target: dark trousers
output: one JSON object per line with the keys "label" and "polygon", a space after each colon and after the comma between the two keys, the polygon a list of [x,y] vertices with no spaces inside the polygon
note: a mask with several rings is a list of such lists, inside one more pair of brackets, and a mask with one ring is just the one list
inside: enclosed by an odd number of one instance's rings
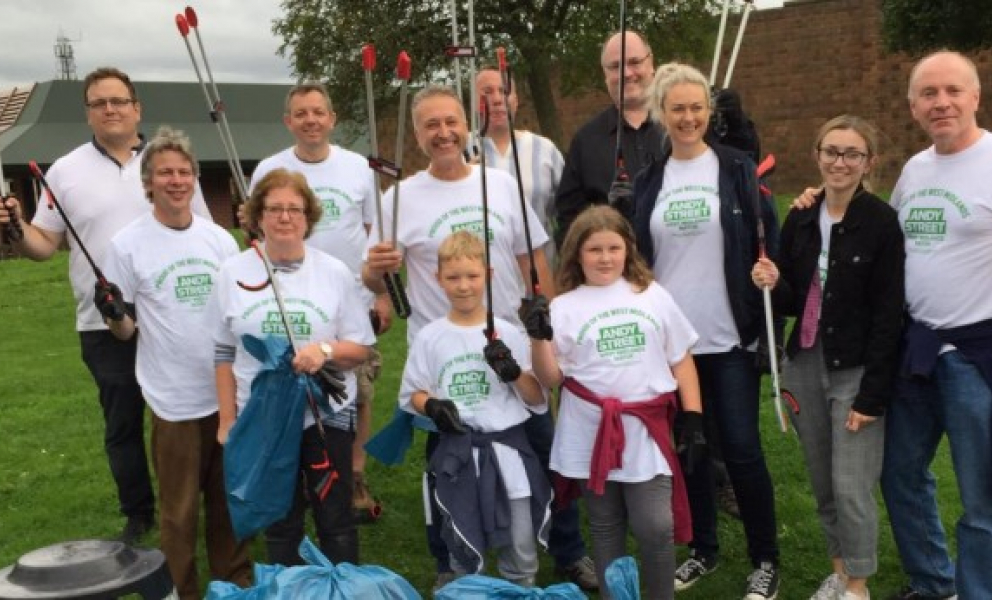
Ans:
{"label": "dark trousers", "polygon": [[333,563],[347,562],[358,565],[359,553],[359,540],[352,509],[352,499],[354,483],[352,464],[354,433],[325,425],[326,444],[321,438],[317,426],[313,425],[303,431],[300,462],[301,476],[298,480],[294,503],[286,517],[266,528],[265,535],[269,563],[290,566],[303,564],[298,549],[304,535],[305,511],[308,503],[311,509],[321,552]]}
{"label": "dark trousers", "polygon": [[144,439],[144,401],[135,376],[136,337],[126,342],[118,340],[108,331],[80,331],[81,352],[83,360],[89,369],[97,385],[105,423],[104,445],[113,478],[116,484],[121,512],[128,517],[153,518],[155,503]]}
{"label": "dark trousers", "polygon": [[[738,503],[747,540],[749,556],[755,567],[763,560],[778,564],[779,549],[777,544],[776,521],[773,487],[761,445],[758,424],[760,378],[751,352],[737,349],[724,353],[693,356],[699,377],[705,418],[714,422],[721,440],[723,456]],[[711,461],[702,461],[686,479],[693,524],[693,542],[689,545],[704,556],[718,555],[717,520]]]}

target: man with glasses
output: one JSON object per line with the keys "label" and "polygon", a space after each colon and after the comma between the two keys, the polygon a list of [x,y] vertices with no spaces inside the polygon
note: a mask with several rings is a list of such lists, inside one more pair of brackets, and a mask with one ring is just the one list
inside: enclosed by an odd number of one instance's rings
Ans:
{"label": "man with glasses", "polygon": [[[607,88],[614,103],[582,126],[572,139],[555,199],[555,210],[557,225],[555,240],[559,248],[569,226],[581,211],[590,205],[606,203],[609,191],[616,175],[616,143],[619,111],[623,113],[622,151],[626,169],[632,182],[635,175],[661,153],[663,134],[659,126],[648,118],[647,90],[654,76],[652,51],[646,40],[638,33],[628,30],[626,34],[625,65],[621,68],[621,34],[612,35],[605,44],[601,56],[601,63]],[[621,79],[623,84],[623,107],[619,106]]]}
{"label": "man with glasses", "polygon": [[[24,238],[14,243],[15,249],[32,260],[49,260],[66,240],[69,247],[69,273],[76,303],[76,327],[80,337],[82,357],[96,382],[105,423],[104,445],[117,489],[120,508],[127,520],[119,539],[134,544],[153,526],[155,501],[150,479],[144,440],[144,400],[135,376],[136,339],[121,341],[112,335],[93,302],[96,278],[73,236],[65,237],[66,226],[56,211],[38,210],[31,224],[23,226]],[[146,141],[137,131],[142,109],[129,76],[115,68],[103,67],[88,74],[83,83],[84,104],[88,123],[93,133],[92,139],[54,162],[46,174],[47,181],[96,264],[102,264],[111,238],[126,225],[151,210],[142,185],[139,166]],[[20,204],[15,198],[9,198],[0,204],[0,225],[10,221],[12,213],[22,218]],[[210,215],[201,192],[196,185],[193,211],[209,220]]]}

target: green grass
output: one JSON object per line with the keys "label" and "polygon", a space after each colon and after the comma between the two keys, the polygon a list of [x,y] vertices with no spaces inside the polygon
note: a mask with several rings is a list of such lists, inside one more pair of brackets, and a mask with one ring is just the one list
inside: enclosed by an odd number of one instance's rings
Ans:
{"label": "green grass", "polygon": [[[0,566],[7,565],[29,550],[65,540],[109,537],[120,531],[122,523],[102,447],[102,420],[92,379],[79,357],[78,338],[74,330],[73,300],[66,278],[66,253],[60,253],[53,261],[38,264],[23,260],[0,260],[0,366]],[[782,556],[783,600],[808,597],[829,569],[797,438],[779,433],[768,401],[761,414],[766,452],[775,485]],[[361,527],[363,562],[383,565],[401,574],[423,593],[429,591],[434,575],[424,536],[420,484],[423,461],[423,436],[419,434],[404,466],[390,469],[370,460],[367,472],[374,493],[384,501],[385,514],[377,524]],[[740,598],[749,566],[742,532],[739,522],[721,515],[722,566],[719,571],[678,597],[683,600]],[[383,426],[393,410],[406,347],[402,322],[380,340],[385,366],[379,383],[375,411],[375,428]],[[879,573],[870,584],[879,598],[902,585],[903,577],[883,511]],[[946,447],[942,447],[936,463],[944,521],[951,529],[961,510]],[[544,556],[539,585],[554,583],[551,560]],[[260,543],[256,544],[255,558],[265,559]]]}

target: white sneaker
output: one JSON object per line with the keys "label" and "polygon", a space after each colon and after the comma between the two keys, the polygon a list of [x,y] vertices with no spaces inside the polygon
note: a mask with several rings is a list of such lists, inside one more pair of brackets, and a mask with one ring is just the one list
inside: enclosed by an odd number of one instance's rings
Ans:
{"label": "white sneaker", "polygon": [[845,583],[842,576],[836,573],[833,573],[825,578],[817,590],[810,598],[810,600],[838,600],[845,591]]}
{"label": "white sneaker", "polygon": [[870,600],[870,594],[866,588],[865,594],[861,595],[851,591],[844,590],[842,594],[838,596],[839,600]]}

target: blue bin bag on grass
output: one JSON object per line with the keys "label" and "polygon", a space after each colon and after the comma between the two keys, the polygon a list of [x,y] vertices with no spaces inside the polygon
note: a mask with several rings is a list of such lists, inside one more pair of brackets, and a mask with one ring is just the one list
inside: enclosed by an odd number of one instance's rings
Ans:
{"label": "blue bin bag on grass", "polygon": [[456,579],[443,587],[434,595],[435,600],[587,600],[587,596],[574,583],[567,583],[555,584],[543,589],[539,588],[526,588],[504,580],[482,575],[467,575]]}
{"label": "blue bin bag on grass", "polygon": [[607,568],[605,572],[606,586],[612,596],[613,600],[640,600],[639,575],[638,569],[635,559],[630,556],[624,556],[613,561]]}
{"label": "blue bin bag on grass", "polygon": [[228,506],[234,532],[239,540],[244,540],[285,516],[291,507],[299,474],[299,461],[304,415],[308,408],[307,387],[322,410],[330,411],[326,398],[311,377],[294,373],[291,364],[293,354],[286,339],[272,336],[260,339],[245,334],[242,339],[245,349],[262,364],[262,369],[252,382],[249,400],[230,431],[223,457]]}
{"label": "blue bin bag on grass", "polygon": [[421,600],[422,596],[404,579],[395,573],[383,567],[371,565],[356,566],[349,563],[333,565],[306,537],[300,544],[300,555],[309,566],[255,565],[255,586],[243,589],[229,582],[214,581],[210,583],[206,599],[211,600]]}

